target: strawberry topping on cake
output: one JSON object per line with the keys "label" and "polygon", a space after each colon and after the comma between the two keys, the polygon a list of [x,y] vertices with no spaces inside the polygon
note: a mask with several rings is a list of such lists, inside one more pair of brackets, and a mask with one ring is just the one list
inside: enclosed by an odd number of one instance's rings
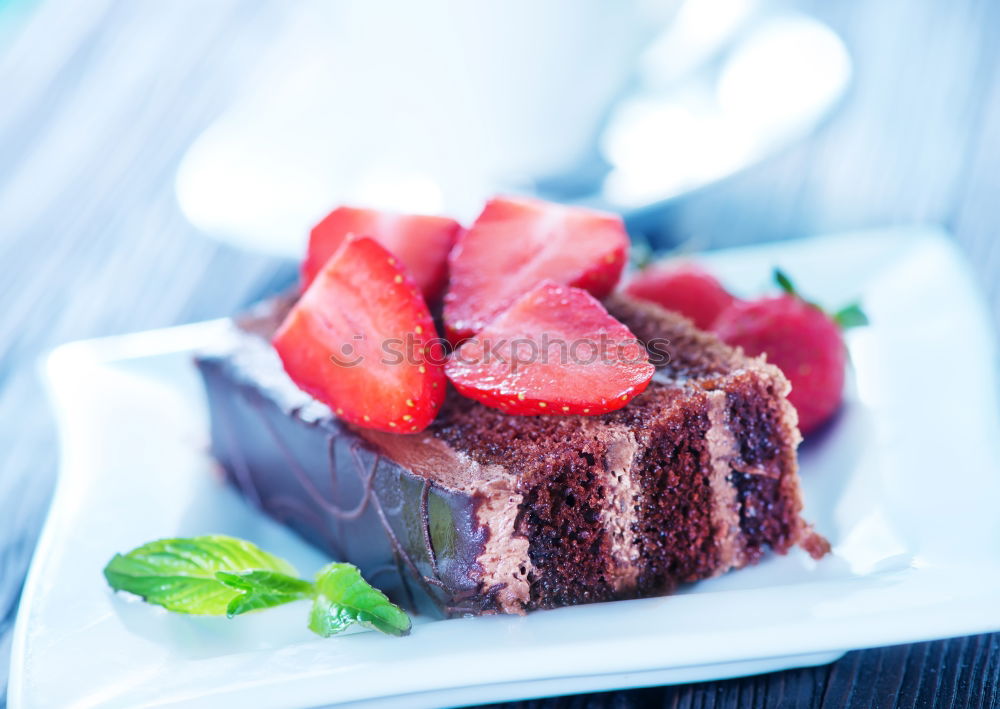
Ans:
{"label": "strawberry topping on cake", "polygon": [[402,433],[419,432],[433,420],[444,398],[443,352],[435,353],[437,333],[427,306],[417,285],[409,278],[400,261],[376,241],[367,237],[350,237],[318,273],[274,335],[273,343],[289,375],[299,387],[330,407],[340,418],[368,428]]}
{"label": "strawberry topping on cake", "polygon": [[441,294],[447,281],[447,257],[461,228],[458,222],[446,217],[403,214],[391,212],[342,206],[334,210],[311,230],[307,256],[302,265],[302,287],[307,287],[348,236],[370,236],[400,259],[429,302],[433,301]]}
{"label": "strawberry topping on cake", "polygon": [[475,334],[505,310],[519,297],[546,279],[565,285],[581,288],[600,298],[609,294],[617,284],[626,260],[629,241],[620,216],[587,209],[558,205],[534,199],[506,197],[491,200],[471,228],[459,237],[450,255],[450,283],[445,297],[444,320],[449,339],[456,341]]}

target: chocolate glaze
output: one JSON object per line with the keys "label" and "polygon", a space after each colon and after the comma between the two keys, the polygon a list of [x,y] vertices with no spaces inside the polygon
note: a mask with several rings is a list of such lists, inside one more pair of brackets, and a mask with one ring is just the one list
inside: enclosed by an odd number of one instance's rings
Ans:
{"label": "chocolate glaze", "polygon": [[[419,612],[440,615],[479,613],[492,608],[495,589],[479,589],[479,570],[474,562],[484,547],[487,531],[476,521],[477,495],[444,488],[402,466],[332,417],[312,418],[302,407],[286,407],[278,394],[248,380],[246,371],[227,355],[203,355],[197,359],[209,397],[213,435],[212,453],[225,470],[226,477],[248,500],[336,558],[352,561],[395,601]],[[285,470],[288,474],[274,475],[274,470]]]}

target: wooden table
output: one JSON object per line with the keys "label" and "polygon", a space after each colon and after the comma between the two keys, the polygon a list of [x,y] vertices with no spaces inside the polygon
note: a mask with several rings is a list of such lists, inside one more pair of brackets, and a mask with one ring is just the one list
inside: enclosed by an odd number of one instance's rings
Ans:
{"label": "wooden table", "polygon": [[[185,148],[228,105],[287,9],[279,0],[47,0],[36,7],[27,0],[0,0],[0,513],[0,698],[4,689],[10,634],[21,582],[43,517],[57,462],[55,435],[35,366],[39,356],[57,343],[224,316],[291,281],[292,266],[232,249],[204,238],[180,214],[173,191],[174,173]],[[856,61],[856,79],[845,106],[817,135],[756,169],[677,206],[670,213],[671,229],[709,247],[857,227],[930,221],[946,225],[971,258],[996,315],[1000,314],[997,200],[1000,196],[1000,4],[991,0],[852,0],[789,2],[829,22],[844,36]],[[1000,672],[1000,634],[850,653],[833,665],[729,681],[531,702],[526,706],[806,706],[899,707],[995,706]]]}

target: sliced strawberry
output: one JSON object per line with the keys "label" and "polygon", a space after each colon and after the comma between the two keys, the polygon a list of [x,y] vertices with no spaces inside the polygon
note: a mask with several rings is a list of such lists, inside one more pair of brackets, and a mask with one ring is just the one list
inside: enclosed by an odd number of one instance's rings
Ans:
{"label": "sliced strawberry", "polygon": [[416,284],[407,276],[398,259],[369,237],[352,237],[328,260],[277,331],[272,341],[290,377],[302,389],[330,407],[341,418],[357,425],[391,432],[408,433],[423,430],[434,418],[445,396],[445,381],[442,370],[443,353],[427,306]]}
{"label": "sliced strawberry", "polygon": [[517,299],[544,279],[585,289],[598,297],[606,296],[616,286],[625,262],[629,242],[621,219],[616,215],[580,208],[564,206],[533,199],[505,197],[491,200],[472,227],[459,237],[449,257],[450,271],[449,289],[445,297],[444,319],[449,337],[456,342],[479,331]]}
{"label": "sliced strawberry", "polygon": [[734,302],[734,298],[713,275],[693,264],[662,263],[649,266],[638,273],[624,287],[625,292],[636,298],[653,302],[689,317],[700,329],[709,329],[721,312]]}
{"label": "sliced strawberry", "polygon": [[445,373],[459,392],[484,404],[512,414],[601,414],[621,408],[645,389],[654,372],[646,351],[627,327],[611,316],[597,300],[583,290],[543,280],[474,337],[464,342],[446,363]]}
{"label": "sliced strawberry", "polygon": [[326,262],[337,250],[348,235],[370,236],[399,258],[430,302],[441,294],[447,279],[447,257],[461,228],[457,221],[444,217],[401,214],[391,212],[340,206],[322,220],[311,232],[307,256],[302,266],[302,279],[303,289],[309,285]]}

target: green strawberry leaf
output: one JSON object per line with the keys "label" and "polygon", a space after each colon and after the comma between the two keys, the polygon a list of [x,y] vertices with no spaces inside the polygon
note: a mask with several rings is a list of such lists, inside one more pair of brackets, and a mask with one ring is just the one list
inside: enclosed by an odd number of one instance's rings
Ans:
{"label": "green strawberry leaf", "polygon": [[[830,316],[842,330],[868,325],[869,321],[866,315],[858,303],[851,303]],[[780,269],[776,267],[773,271],[773,278],[782,291],[791,296],[802,298],[796,289],[791,279]],[[803,301],[825,312],[819,305],[803,299]]]}
{"label": "green strawberry leaf", "polygon": [[629,252],[629,259],[633,268],[638,272],[648,267],[654,261],[654,252],[647,241],[636,238],[632,243]]}
{"label": "green strawberry leaf", "polygon": [[869,325],[869,321],[866,315],[858,303],[852,303],[842,308],[833,315],[834,320],[843,331],[854,327]]}
{"label": "green strawberry leaf", "polygon": [[226,615],[230,617],[254,610],[268,608],[303,599],[312,598],[315,589],[312,583],[279,572],[263,570],[251,570],[240,572],[232,572],[222,571],[216,572],[216,579],[241,593],[227,605]]}
{"label": "green strawberry leaf", "polygon": [[246,589],[237,589],[216,577],[218,572],[239,572],[253,570],[267,570],[289,575],[297,573],[289,563],[262,550],[249,542],[219,535],[182,539],[164,539],[143,545],[125,554],[116,554],[104,569],[105,578],[114,590],[133,593],[150,602],[172,611],[192,614],[225,615],[234,599],[246,594]]}
{"label": "green strawberry leaf", "polygon": [[782,291],[790,295],[797,296],[798,293],[792,281],[785,272],[776,267],[773,270],[773,277],[776,283]]}
{"label": "green strawberry leaf", "polygon": [[412,624],[406,613],[390,602],[383,593],[366,582],[356,567],[343,563],[331,563],[318,572],[315,583],[316,595],[309,621],[309,629],[325,638],[340,632],[354,622],[386,633],[399,636],[408,634]]}

